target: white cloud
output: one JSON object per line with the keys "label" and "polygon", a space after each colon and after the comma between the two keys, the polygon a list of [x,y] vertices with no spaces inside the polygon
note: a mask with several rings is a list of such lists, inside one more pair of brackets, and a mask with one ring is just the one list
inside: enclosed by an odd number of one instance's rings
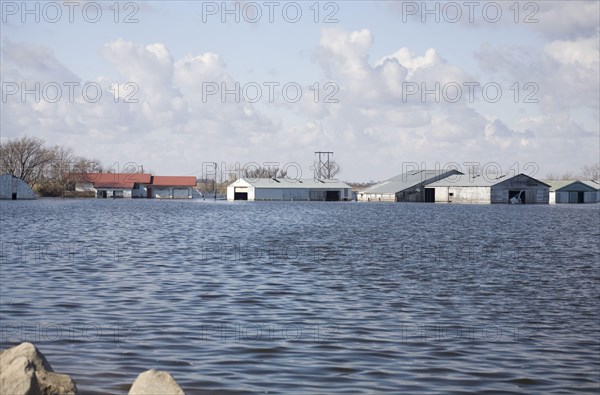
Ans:
{"label": "white cloud", "polygon": [[503,76],[508,81],[527,82],[538,75],[542,107],[549,110],[538,124],[518,120],[513,127],[494,112],[494,106],[488,106],[492,114],[480,114],[465,99],[453,104],[443,100],[436,104],[431,98],[424,104],[418,94],[407,101],[401,100],[403,84],[409,82],[425,83],[429,89],[438,81],[441,85],[446,83],[481,82],[460,67],[449,63],[437,49],[431,48],[421,55],[411,52],[409,48],[404,47],[378,60],[372,66],[368,61],[373,38],[370,32],[363,31],[350,33],[337,29],[325,29],[320,40],[320,62],[326,65],[328,74],[345,87],[337,113],[324,123],[323,130],[337,130],[337,135],[355,154],[352,161],[359,164],[382,156],[393,162],[402,161],[493,160],[506,163],[550,160],[547,145],[553,145],[556,151],[558,143],[551,136],[557,135],[585,142],[585,153],[591,162],[596,155],[590,147],[597,146],[598,136],[570,119],[555,123],[551,122],[555,111],[582,106],[593,107],[598,97],[597,66],[589,62],[561,63],[542,51],[521,47],[483,48],[477,55],[484,70]]}
{"label": "white cloud", "polygon": [[443,62],[443,59],[440,58],[436,50],[430,47],[426,52],[425,55],[420,57],[411,52],[407,47],[403,47],[392,54],[381,59],[375,65],[382,65],[386,59],[395,59],[404,67],[409,70],[408,79],[411,79],[417,70]]}
{"label": "white cloud", "polygon": [[[120,39],[104,45],[103,53],[122,76],[123,81],[109,81],[99,76],[95,81],[103,88],[102,97],[97,103],[86,102],[78,88],[73,104],[64,97],[55,104],[42,100],[37,104],[32,98],[23,102],[19,95],[10,96],[2,108],[2,138],[26,135],[42,137],[49,143],[69,146],[82,155],[99,158],[106,163],[134,161],[163,172],[200,171],[202,159],[215,160],[215,154],[223,158],[238,160],[229,156],[231,152],[251,151],[253,144],[269,144],[269,139],[278,129],[278,123],[246,103],[223,103],[217,100],[210,104],[201,103],[201,81],[234,80],[227,73],[224,62],[215,54],[207,53],[175,60],[165,45],[159,43],[146,46]],[[81,80],[54,57],[51,52],[43,48],[21,44],[18,51],[12,46],[3,47],[3,64],[2,79],[27,83],[29,87],[39,81]],[[139,89],[136,95],[137,103],[115,103],[112,93],[108,88],[115,83],[123,84],[133,82]],[[40,64],[40,55],[44,56],[44,64]]]}
{"label": "white cloud", "polygon": [[42,46],[22,43],[18,43],[5,39],[2,43],[2,75],[4,81],[10,81],[18,77],[23,78],[35,78],[39,81],[52,82],[76,82],[81,80],[78,77],[56,59],[52,50]]}
{"label": "white cloud", "polygon": [[445,24],[450,27],[458,25],[483,31],[487,29],[501,27],[530,29],[549,39],[572,39],[597,35],[600,24],[600,2],[592,0],[575,1],[567,0],[510,2],[506,1],[490,1],[477,2],[434,2],[402,1],[386,2],[387,8],[398,16],[399,22],[418,24]]}
{"label": "white cloud", "polygon": [[570,41],[568,40],[559,40],[549,43],[545,48],[545,52],[555,60],[563,64],[578,64],[584,67],[599,70],[600,54],[599,46],[600,44],[600,38],[597,36],[587,38],[582,38]]}
{"label": "white cloud", "polygon": [[482,69],[510,83],[518,82],[522,84],[529,82],[535,83],[539,88],[539,101],[545,112],[552,112],[581,107],[588,107],[592,109],[598,109],[600,105],[600,77],[597,45],[594,49],[594,41],[598,42],[598,36],[589,39],[565,40],[556,41],[549,44],[542,50],[530,47],[518,46],[504,46],[498,47],[485,45],[475,54]]}
{"label": "white cloud", "polygon": [[[108,89],[98,103],[88,103],[79,96],[75,102],[33,103],[10,99],[2,108],[2,138],[26,135],[44,137],[49,143],[67,145],[84,155],[101,158],[105,163],[133,161],[159,173],[200,174],[202,161],[236,162],[310,159],[314,149],[333,149],[344,170],[343,176],[349,179],[380,178],[398,173],[402,162],[495,161],[506,163],[533,161],[554,163],[554,156],[572,148],[586,164],[597,155],[598,131],[586,127],[569,112],[577,108],[598,109],[598,48],[592,38],[562,39],[549,43],[543,49],[513,46],[484,46],[475,54],[481,69],[503,81],[537,81],[542,114],[517,115],[510,121],[501,116],[504,105],[486,107],[486,113],[463,98],[456,103],[428,100],[423,102],[420,95],[402,97],[406,83],[433,85],[479,80],[459,65],[448,62],[442,49],[433,47],[419,53],[405,45],[399,45],[387,55],[371,59],[375,36],[368,28],[350,32],[337,28],[321,30],[316,57],[325,78],[338,84],[337,103],[323,103],[324,91],[316,104],[308,86],[303,86],[304,95],[298,103],[251,103],[220,100],[219,94],[207,98],[202,95],[204,83],[226,84],[231,89],[237,81],[221,54],[212,52],[191,53],[175,58],[165,43],[143,44],[118,38],[104,45],[102,53],[119,74],[120,82],[99,76],[93,80],[106,89],[114,83],[134,82],[139,88],[138,103],[122,103],[115,103]],[[38,46],[4,44],[3,49],[2,78],[17,81],[50,81],[81,80],[46,48]]]}
{"label": "white cloud", "polygon": [[581,37],[597,36],[600,25],[600,2],[596,1],[587,1],[543,1],[535,2],[539,8],[536,18],[540,22],[528,24],[531,28],[538,30],[551,39],[563,38],[568,39],[575,39]]}

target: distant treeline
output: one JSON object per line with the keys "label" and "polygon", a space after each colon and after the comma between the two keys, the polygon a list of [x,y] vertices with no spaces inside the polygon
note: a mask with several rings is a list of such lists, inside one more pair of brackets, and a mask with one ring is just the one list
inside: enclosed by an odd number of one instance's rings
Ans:
{"label": "distant treeline", "polygon": [[546,177],[547,179],[556,180],[589,180],[600,181],[600,164],[596,164],[584,166],[579,172],[566,171],[561,174],[549,173]]}

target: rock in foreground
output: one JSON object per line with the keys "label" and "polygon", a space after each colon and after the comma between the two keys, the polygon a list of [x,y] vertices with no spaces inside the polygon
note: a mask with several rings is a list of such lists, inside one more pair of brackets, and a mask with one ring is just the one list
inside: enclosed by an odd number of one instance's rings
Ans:
{"label": "rock in foreground", "polygon": [[[67,375],[55,373],[49,363],[44,356],[33,344],[26,342],[12,348],[0,352],[0,395],[77,395],[77,388],[75,382]],[[131,387],[128,395],[186,395],[171,375],[167,372],[151,369],[140,374]]]}
{"label": "rock in foreground", "polygon": [[77,394],[77,388],[75,382],[67,375],[55,373],[43,354],[32,344],[26,342],[14,347],[0,352],[0,390],[2,394],[21,395],[73,395]]}
{"label": "rock in foreground", "polygon": [[186,395],[171,375],[167,372],[150,369],[140,374],[133,384],[128,394],[129,395],[154,395],[158,394],[167,395]]}

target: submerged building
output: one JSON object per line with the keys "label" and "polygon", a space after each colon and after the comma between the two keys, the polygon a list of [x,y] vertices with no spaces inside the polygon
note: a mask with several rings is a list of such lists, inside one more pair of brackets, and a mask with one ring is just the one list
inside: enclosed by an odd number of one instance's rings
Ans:
{"label": "submerged building", "polygon": [[450,170],[422,170],[404,173],[374,185],[364,190],[357,193],[357,201],[370,202],[434,202],[433,190],[426,188],[426,186],[437,181],[453,176],[462,175],[462,173],[454,169]]}
{"label": "submerged building", "polygon": [[550,185],[549,196],[549,203],[554,204],[569,203],[573,204],[584,203],[595,203],[600,202],[600,183],[592,180],[582,181],[584,180],[544,180],[544,182]]}
{"label": "submerged building", "polygon": [[182,199],[193,198],[192,194],[197,182],[196,177],[192,176],[153,176],[151,183],[146,187],[148,188],[147,197],[152,198],[163,198]]}
{"label": "submerged building", "polygon": [[192,194],[196,184],[196,178],[193,176],[154,176],[150,174],[132,173],[87,173],[75,175],[75,192],[91,192],[98,198],[192,198]]}
{"label": "submerged building", "polygon": [[76,176],[75,189],[76,192],[94,192],[97,198],[131,198],[146,197],[147,193],[146,185],[150,184],[152,176],[150,174],[128,173],[84,173]]}
{"label": "submerged building", "polygon": [[247,178],[240,178],[227,187],[227,201],[238,201],[242,200],[253,201],[349,201],[352,197],[352,188],[348,185],[340,181],[312,179],[266,178],[255,179]]}
{"label": "submerged building", "polygon": [[494,203],[549,204],[549,185],[524,174],[520,174],[510,177],[503,175],[493,177],[476,174],[461,175],[438,181],[427,186],[431,190],[436,202],[451,203]]}
{"label": "submerged building", "polygon": [[26,182],[19,178],[10,174],[2,174],[0,177],[0,199],[16,200],[29,199],[36,199],[37,195],[33,191]]}

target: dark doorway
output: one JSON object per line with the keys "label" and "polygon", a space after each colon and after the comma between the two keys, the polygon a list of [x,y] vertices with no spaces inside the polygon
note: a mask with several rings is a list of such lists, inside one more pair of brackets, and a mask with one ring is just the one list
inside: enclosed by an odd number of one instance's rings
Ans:
{"label": "dark doorway", "polygon": [[17,193],[12,193],[12,200],[17,200]]}
{"label": "dark doorway", "polygon": [[246,192],[235,192],[234,195],[234,200],[239,201],[237,200],[246,201],[248,200],[248,193]]}
{"label": "dark doorway", "polygon": [[145,197],[149,198],[152,198],[153,189],[152,188],[148,188],[147,191],[147,196]]}
{"label": "dark doorway", "polygon": [[340,201],[340,192],[338,191],[326,191],[326,201]]}
{"label": "dark doorway", "polygon": [[433,188],[425,188],[425,202],[427,202],[431,203],[435,202],[435,189]]}
{"label": "dark doorway", "polygon": [[577,203],[584,203],[584,192],[580,191],[578,193],[577,199]]}
{"label": "dark doorway", "polygon": [[526,202],[526,195],[525,191],[517,190],[509,190],[509,203],[516,204],[525,204]]}

